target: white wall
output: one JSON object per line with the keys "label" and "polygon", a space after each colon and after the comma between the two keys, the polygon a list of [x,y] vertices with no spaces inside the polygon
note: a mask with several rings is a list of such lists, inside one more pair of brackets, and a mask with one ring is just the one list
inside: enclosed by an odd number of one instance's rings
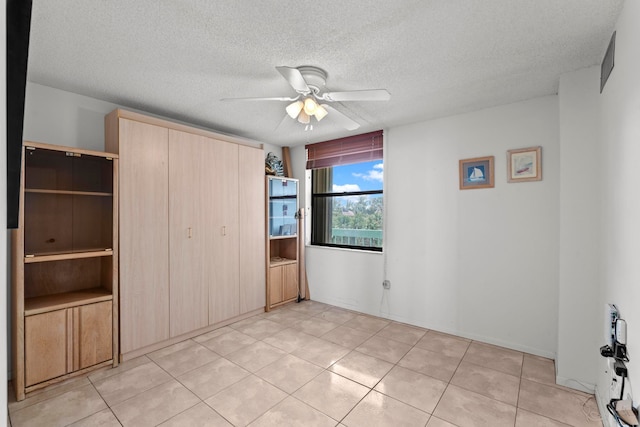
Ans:
{"label": "white wall", "polygon": [[[640,156],[640,57],[637,52],[640,41],[640,1],[626,1],[616,26],[617,35],[616,40],[615,66],[601,97],[601,172],[603,187],[602,207],[603,211],[602,226],[603,232],[602,289],[601,304],[609,302],[617,305],[628,326],[628,348],[631,361],[627,364],[631,386],[635,393],[637,406],[640,393],[640,316],[640,263],[639,259],[640,225],[639,217],[640,203],[638,184],[638,160]],[[598,391],[606,391],[609,385],[601,380],[598,384]]]}
{"label": "white wall", "polygon": [[563,75],[560,80],[559,96],[560,142],[560,260],[558,330],[558,348],[556,362],[557,383],[593,392],[596,382],[596,368],[599,355],[597,350],[603,343],[602,309],[600,303],[600,261],[601,257],[600,232],[602,177],[600,173],[584,173],[600,170],[599,127],[599,66]]}
{"label": "white wall", "polygon": [[[131,108],[37,84],[28,81],[26,90],[24,136],[24,140],[103,151],[104,147],[104,116],[117,108],[122,108],[134,111],[140,111]],[[282,148],[264,143],[265,153],[272,151],[280,156]],[[185,123],[172,119],[166,118],[179,123]]]}
{"label": "white wall", "polygon": [[26,90],[25,109],[24,140],[102,151],[104,150],[104,116],[119,107],[115,104],[28,82]]}
{"label": "white wall", "polygon": [[382,253],[372,254],[349,250],[334,249],[319,247],[306,247],[306,265],[310,291],[310,296],[313,300],[325,302],[336,306],[377,315],[384,315],[386,305],[381,304],[383,272]]}
{"label": "white wall", "polygon": [[[558,285],[559,181],[559,132],[557,96],[550,96],[462,115],[389,129],[385,134],[385,195],[386,215],[384,255],[355,253],[323,248],[307,248],[307,265],[312,298],[345,307],[549,357],[554,357],[556,349]],[[543,147],[543,181],[513,184],[506,183],[506,150],[539,145]],[[458,159],[495,155],[495,189],[461,191],[458,187]],[[384,296],[381,284],[384,277],[383,257],[387,257],[387,277],[391,282],[391,290]],[[300,164],[304,147],[297,147],[294,156],[296,164]],[[296,177],[305,178],[298,169]]]}

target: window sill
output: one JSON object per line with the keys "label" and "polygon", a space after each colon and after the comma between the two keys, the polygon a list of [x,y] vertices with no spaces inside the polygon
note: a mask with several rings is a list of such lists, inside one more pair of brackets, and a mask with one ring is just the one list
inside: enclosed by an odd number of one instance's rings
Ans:
{"label": "window sill", "polygon": [[320,245],[309,244],[305,244],[305,247],[308,248],[326,250],[342,251],[359,253],[377,255],[383,255],[384,250],[380,251],[360,249],[358,248],[350,248],[330,246]]}

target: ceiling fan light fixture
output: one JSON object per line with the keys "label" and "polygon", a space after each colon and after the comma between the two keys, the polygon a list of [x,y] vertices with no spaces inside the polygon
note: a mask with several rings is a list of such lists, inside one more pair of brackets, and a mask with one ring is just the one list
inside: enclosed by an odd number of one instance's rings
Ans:
{"label": "ceiling fan light fixture", "polygon": [[311,116],[315,117],[318,122],[330,114],[332,118],[330,125],[335,125],[350,130],[356,130],[360,124],[331,106],[332,102],[361,101],[388,101],[392,95],[385,89],[372,89],[330,92],[325,89],[325,85],[327,78],[327,71],[314,66],[301,66],[297,67],[277,66],[276,69],[295,92],[296,96],[275,97],[226,98],[222,100],[236,100],[245,101],[249,100],[266,101],[281,101],[289,103],[285,109],[288,116],[302,124],[311,131]]}
{"label": "ceiling fan light fixture", "polygon": [[315,114],[314,114],[317,120],[320,121],[328,114],[328,112],[324,107],[323,105],[318,105],[315,111]]}
{"label": "ceiling fan light fixture", "polygon": [[296,119],[301,111],[304,105],[302,101],[298,100],[290,104],[286,107],[286,111],[289,116],[293,119]]}
{"label": "ceiling fan light fixture", "polygon": [[309,124],[310,122],[310,117],[303,109],[299,114],[297,118],[298,122],[304,124]]}
{"label": "ceiling fan light fixture", "polygon": [[305,113],[310,116],[314,115],[316,110],[318,106],[317,102],[311,97],[307,97],[304,101],[304,106],[303,108]]}

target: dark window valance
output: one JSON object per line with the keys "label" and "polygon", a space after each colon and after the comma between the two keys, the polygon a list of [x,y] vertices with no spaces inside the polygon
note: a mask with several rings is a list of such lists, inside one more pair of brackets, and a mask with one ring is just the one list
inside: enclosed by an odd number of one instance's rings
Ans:
{"label": "dark window valance", "polygon": [[383,130],[373,132],[306,145],[307,158],[306,169],[313,169],[324,168],[342,165],[369,161],[378,160],[383,158]]}

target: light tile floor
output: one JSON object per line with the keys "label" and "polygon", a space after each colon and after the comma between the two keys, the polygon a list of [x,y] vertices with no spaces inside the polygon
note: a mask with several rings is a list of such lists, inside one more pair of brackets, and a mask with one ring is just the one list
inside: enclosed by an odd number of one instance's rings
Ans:
{"label": "light tile floor", "polygon": [[554,385],[554,361],[515,351],[353,312],[311,301],[288,305],[123,363],[117,368],[98,371],[86,377],[74,379],[18,402],[8,403],[12,427],[33,426],[247,426],[426,426],[430,427],[503,426],[601,426],[593,396]]}

